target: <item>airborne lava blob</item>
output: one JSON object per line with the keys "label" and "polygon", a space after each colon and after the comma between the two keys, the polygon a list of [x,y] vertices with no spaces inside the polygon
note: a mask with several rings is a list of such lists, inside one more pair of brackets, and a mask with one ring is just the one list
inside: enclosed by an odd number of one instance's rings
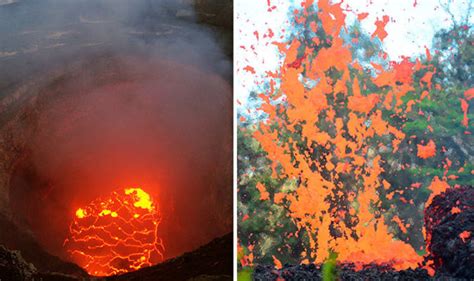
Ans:
{"label": "airborne lava blob", "polygon": [[107,198],[98,198],[85,207],[77,209],[74,219],[70,226],[70,233],[64,244],[72,260],[85,269],[89,274],[97,276],[106,276],[133,271],[156,263],[163,259],[164,246],[157,234],[158,227],[161,219],[157,205],[149,194],[140,188],[128,188],[112,192]]}

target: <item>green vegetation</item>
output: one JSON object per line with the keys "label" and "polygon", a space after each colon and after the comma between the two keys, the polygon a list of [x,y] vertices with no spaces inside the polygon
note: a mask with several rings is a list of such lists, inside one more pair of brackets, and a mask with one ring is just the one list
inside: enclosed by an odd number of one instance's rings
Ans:
{"label": "green vegetation", "polygon": [[323,281],[336,281],[337,279],[337,273],[336,269],[337,259],[337,253],[333,252],[331,252],[328,259],[326,260],[322,266],[322,277]]}

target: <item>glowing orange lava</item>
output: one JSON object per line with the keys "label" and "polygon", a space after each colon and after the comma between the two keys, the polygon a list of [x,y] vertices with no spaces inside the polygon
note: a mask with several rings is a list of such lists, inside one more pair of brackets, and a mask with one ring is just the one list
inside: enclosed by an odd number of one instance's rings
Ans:
{"label": "glowing orange lava", "polygon": [[156,233],[160,222],[160,217],[157,206],[150,195],[140,188],[127,188],[113,192],[106,198],[98,198],[85,207],[76,210],[74,219],[70,226],[69,237],[65,240],[64,245],[72,260],[93,276],[108,276],[132,271],[155,264],[163,259],[164,245]]}
{"label": "glowing orange lava", "polygon": [[[420,92],[431,90],[433,69],[405,59],[400,62],[387,63],[387,67],[371,64],[377,70],[367,76],[367,71],[353,54],[352,45],[345,42],[341,32],[345,26],[345,12],[340,3],[333,4],[328,0],[319,0],[315,9],[312,1],[308,0],[301,13],[295,12],[295,22],[305,27],[304,36],[299,35],[277,44],[284,61],[275,78],[268,76],[269,85],[278,85],[259,95],[262,104],[259,109],[269,117],[261,122],[252,136],[258,141],[272,163],[273,178],[286,179],[292,190],[282,188],[283,193],[275,202],[287,208],[289,217],[293,218],[298,228],[308,233],[309,247],[301,253],[302,263],[323,263],[329,256],[331,251],[338,253],[338,261],[355,263],[359,270],[363,265],[373,263],[390,265],[396,269],[416,268],[422,259],[411,245],[394,237],[384,219],[378,212],[381,205],[381,191],[390,189],[391,184],[383,178],[385,160],[384,155],[388,153],[397,153],[400,143],[408,138],[400,127],[396,127],[389,122],[395,115],[403,119],[424,96],[405,105],[402,98],[416,90],[413,78],[414,73],[422,71],[423,75]],[[418,156],[423,159],[435,156],[437,147],[432,140],[426,145],[418,145]],[[386,16],[376,22],[377,29],[372,36],[382,41],[387,35],[384,29],[390,18]],[[260,200],[271,199],[260,182],[256,187],[261,195]],[[396,221],[403,232],[407,228],[397,216]],[[307,40],[310,28],[315,40]],[[381,52],[377,59],[382,59],[387,56]],[[280,263],[275,262],[277,269]]]}

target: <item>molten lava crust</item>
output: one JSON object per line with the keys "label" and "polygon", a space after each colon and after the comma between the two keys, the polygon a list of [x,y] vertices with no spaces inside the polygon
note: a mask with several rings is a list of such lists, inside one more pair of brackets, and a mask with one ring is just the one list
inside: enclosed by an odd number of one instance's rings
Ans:
{"label": "molten lava crust", "polygon": [[72,260],[85,269],[89,274],[97,276],[105,276],[133,271],[146,266],[150,266],[163,259],[164,246],[157,234],[160,218],[158,207],[149,194],[140,188],[128,188],[112,192],[109,197],[96,199],[85,207],[77,210],[73,221],[70,226],[70,235],[65,241],[65,245]]}

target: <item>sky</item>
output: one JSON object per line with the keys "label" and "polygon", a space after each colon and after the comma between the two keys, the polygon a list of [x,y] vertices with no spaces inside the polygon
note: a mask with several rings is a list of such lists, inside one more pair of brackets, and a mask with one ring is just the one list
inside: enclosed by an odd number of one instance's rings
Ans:
{"label": "sky", "polygon": [[[284,33],[284,28],[289,25],[287,15],[291,3],[299,3],[298,0],[291,1],[285,0],[239,0],[234,3],[236,17],[234,25],[236,34],[235,67],[235,95],[240,107],[245,106],[250,91],[255,89],[256,85],[255,77],[260,77],[267,71],[275,70],[280,62],[276,47],[271,44],[272,41],[278,41]],[[440,2],[444,5],[449,0],[345,0],[341,6],[352,12],[347,12],[346,22],[351,23],[356,19],[356,14],[369,13],[368,17],[362,21],[362,26],[370,35],[375,29],[375,21],[387,15],[391,18],[385,29],[388,34],[383,43],[385,52],[389,55],[390,60],[398,61],[403,56],[416,56],[425,52],[425,47],[431,48],[433,35],[440,29],[449,27],[452,21],[450,15],[440,7]],[[467,9],[469,0],[451,0],[450,9],[457,19],[460,19]],[[249,65],[254,68],[255,74],[243,69]],[[274,34],[273,38],[267,37],[269,28]],[[472,15],[469,22],[474,23]]]}

